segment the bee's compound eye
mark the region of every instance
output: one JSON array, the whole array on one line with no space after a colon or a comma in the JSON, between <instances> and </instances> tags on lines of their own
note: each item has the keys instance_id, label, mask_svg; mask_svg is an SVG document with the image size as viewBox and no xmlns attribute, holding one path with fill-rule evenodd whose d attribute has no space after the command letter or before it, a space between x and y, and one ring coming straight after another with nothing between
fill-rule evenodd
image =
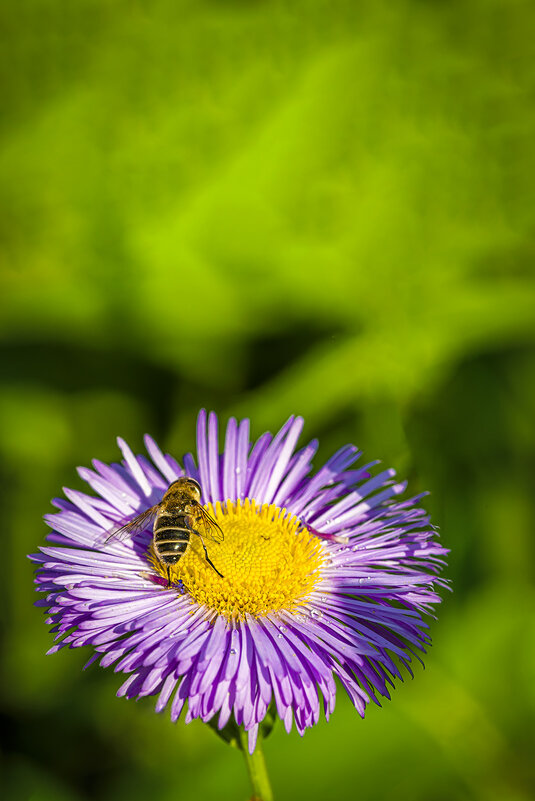
<instances>
[{"instance_id":1,"label":"bee's compound eye","mask_svg":"<svg viewBox=\"0 0 535 801\"><path fill-rule=\"evenodd\" d=\"M202 491L199 483L195 480L190 478L189 480L188 478L188 485L192 488L196 490L201 494Z\"/></svg>"}]
</instances>

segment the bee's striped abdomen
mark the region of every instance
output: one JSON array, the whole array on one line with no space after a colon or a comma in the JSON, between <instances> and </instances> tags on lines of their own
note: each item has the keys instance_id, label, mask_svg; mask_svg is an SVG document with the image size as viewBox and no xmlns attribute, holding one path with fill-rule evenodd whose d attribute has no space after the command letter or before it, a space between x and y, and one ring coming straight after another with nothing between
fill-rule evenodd
<instances>
[{"instance_id":1,"label":"bee's striped abdomen","mask_svg":"<svg viewBox=\"0 0 535 801\"><path fill-rule=\"evenodd\" d=\"M169 512L159 515L154 526L154 546L156 553L162 562L168 565L176 564L184 554L189 544L191 530L187 525L187 516L181 513Z\"/></svg>"}]
</instances>

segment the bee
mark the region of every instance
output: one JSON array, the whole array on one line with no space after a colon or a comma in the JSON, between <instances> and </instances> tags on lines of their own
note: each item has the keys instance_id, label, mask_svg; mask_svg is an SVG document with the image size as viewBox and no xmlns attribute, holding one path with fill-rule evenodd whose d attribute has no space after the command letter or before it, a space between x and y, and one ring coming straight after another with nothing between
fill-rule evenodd
<instances>
[{"instance_id":1,"label":"bee","mask_svg":"<svg viewBox=\"0 0 535 801\"><path fill-rule=\"evenodd\" d=\"M160 503L145 511L124 525L114 529L105 540L105 543L115 538L121 539L147 529L152 525L154 550L157 558L167 571L167 589L171 586L170 568L178 563L187 551L192 533L199 537L203 546L206 560L216 573L223 578L209 557L204 538L220 543L224 540L223 530L201 504L201 485L195 480L188 477L182 477L170 484Z\"/></svg>"}]
</instances>

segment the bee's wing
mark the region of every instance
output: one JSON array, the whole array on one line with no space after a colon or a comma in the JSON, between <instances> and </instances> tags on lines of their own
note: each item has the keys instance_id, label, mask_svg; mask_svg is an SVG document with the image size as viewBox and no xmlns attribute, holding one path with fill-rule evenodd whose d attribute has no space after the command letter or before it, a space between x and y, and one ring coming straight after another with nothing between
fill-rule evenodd
<instances>
[{"instance_id":1,"label":"bee's wing","mask_svg":"<svg viewBox=\"0 0 535 801\"><path fill-rule=\"evenodd\" d=\"M104 541L105 544L113 539L121 540L140 532L141 532L152 526L159 505L156 505L143 512L125 524L116 526L108 533Z\"/></svg>"},{"instance_id":2,"label":"bee's wing","mask_svg":"<svg viewBox=\"0 0 535 801\"><path fill-rule=\"evenodd\" d=\"M201 534L217 543L220 543L224 541L224 535L222 530L218 524L214 519L200 504L196 504L194 516L195 515L196 520L195 521L196 525L199 529Z\"/></svg>"}]
</instances>

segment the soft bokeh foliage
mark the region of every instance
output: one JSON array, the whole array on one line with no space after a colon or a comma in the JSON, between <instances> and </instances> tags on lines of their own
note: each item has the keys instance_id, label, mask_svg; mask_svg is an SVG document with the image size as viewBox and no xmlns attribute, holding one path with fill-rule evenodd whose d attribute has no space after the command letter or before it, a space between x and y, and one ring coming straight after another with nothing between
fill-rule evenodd
<instances>
[{"instance_id":1,"label":"soft bokeh foliage","mask_svg":"<svg viewBox=\"0 0 535 801\"><path fill-rule=\"evenodd\" d=\"M306 437L320 436L319 461L349 440L410 477L412 490L431 489L428 505L451 552L453 590L433 627L434 645L415 681L401 686L383 710L371 709L363 723L340 693L336 714L301 739L276 731L265 746L278 799L344 798L357 787L359 799L529 799L532 793L531 743L534 719L534 612L535 324L533 156L533 7L520 0L453 2L185 2L23 0L0 7L2 85L0 339L1 352L0 443L4 517L2 666L3 770L7 799L43 801L240 798L248 793L240 755L224 748L204 725L176 726L154 714L151 699L136 705L113 697L120 680L110 671L79 671L88 655L67 651L45 658L51 639L33 602L30 565L24 558L45 536L39 520L62 485L82 487L73 465L118 459L114 439L119 433L139 449L146 430L178 456L194 446L194 419L200 406L251 417L254 436L277 427L292 412L306 415Z\"/></svg>"}]
</instances>

